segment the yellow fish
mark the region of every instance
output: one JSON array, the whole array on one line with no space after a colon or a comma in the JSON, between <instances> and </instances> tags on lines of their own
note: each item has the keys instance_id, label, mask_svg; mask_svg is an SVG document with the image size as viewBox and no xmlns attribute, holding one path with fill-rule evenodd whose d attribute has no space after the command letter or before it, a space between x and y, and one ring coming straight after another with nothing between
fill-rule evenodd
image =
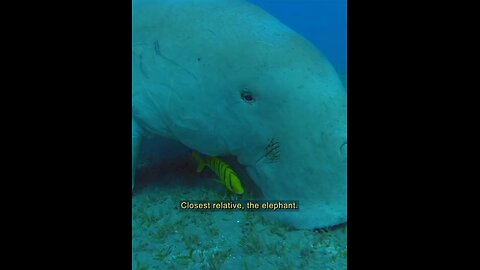
<instances>
[{"instance_id":1,"label":"yellow fish","mask_svg":"<svg viewBox=\"0 0 480 270\"><path fill-rule=\"evenodd\" d=\"M226 188L234 193L239 194L243 194L244 190L241 183L239 178L237 175L228 164L218 158L214 157L208 157L206 161L201 158L197 152L192 151L192 155L194 159L198 162L197 172L201 172L207 166L220 178L217 181L226 186Z\"/></svg>"}]
</instances>

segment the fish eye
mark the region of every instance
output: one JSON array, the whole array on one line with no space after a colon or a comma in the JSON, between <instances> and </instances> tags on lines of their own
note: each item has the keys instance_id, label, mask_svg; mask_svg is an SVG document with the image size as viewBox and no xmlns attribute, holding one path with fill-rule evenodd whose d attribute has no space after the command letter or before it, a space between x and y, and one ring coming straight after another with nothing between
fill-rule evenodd
<instances>
[{"instance_id":1,"label":"fish eye","mask_svg":"<svg viewBox=\"0 0 480 270\"><path fill-rule=\"evenodd\" d=\"M254 97L253 97L252 93L244 89L241 93L241 98L245 101L249 103L251 103L255 101Z\"/></svg>"}]
</instances>

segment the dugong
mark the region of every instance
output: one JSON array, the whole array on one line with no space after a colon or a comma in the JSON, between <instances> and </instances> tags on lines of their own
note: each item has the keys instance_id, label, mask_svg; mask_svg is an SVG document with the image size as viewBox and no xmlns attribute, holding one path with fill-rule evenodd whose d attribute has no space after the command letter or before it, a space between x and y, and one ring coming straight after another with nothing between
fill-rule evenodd
<instances>
[{"instance_id":1,"label":"dugong","mask_svg":"<svg viewBox=\"0 0 480 270\"><path fill-rule=\"evenodd\" d=\"M295 211L275 211L266 214L295 228L308 229L330 226L346 222L346 91L332 65L310 42L266 12L248 1L237 0L133 0L132 47L132 191L135 183L135 168L143 137L155 135L175 140L196 151L211 156L233 155L246 170L267 200L297 200L299 209Z\"/></svg>"}]
</instances>

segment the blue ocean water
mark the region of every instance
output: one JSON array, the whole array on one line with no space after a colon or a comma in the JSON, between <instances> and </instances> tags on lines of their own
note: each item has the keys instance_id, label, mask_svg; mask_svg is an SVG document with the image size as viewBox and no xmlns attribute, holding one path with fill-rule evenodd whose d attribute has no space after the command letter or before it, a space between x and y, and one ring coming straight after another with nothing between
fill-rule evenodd
<instances>
[{"instance_id":1,"label":"blue ocean water","mask_svg":"<svg viewBox=\"0 0 480 270\"><path fill-rule=\"evenodd\" d=\"M347 29L346 8L346 0L251 0L251 2L261 7L306 38L322 51L327 58L328 58L339 74L346 74L346 33Z\"/></svg>"}]
</instances>

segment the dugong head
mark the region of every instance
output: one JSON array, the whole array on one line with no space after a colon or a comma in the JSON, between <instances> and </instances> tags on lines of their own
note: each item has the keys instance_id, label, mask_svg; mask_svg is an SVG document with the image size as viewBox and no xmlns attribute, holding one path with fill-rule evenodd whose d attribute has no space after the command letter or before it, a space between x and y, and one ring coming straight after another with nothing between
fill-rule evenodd
<instances>
[{"instance_id":1,"label":"dugong head","mask_svg":"<svg viewBox=\"0 0 480 270\"><path fill-rule=\"evenodd\" d=\"M138 64L141 69L138 75L145 77L139 88L148 93L143 95L156 100L148 106L159 106L164 133L190 147L207 155L235 155L268 200L298 200L299 211L280 212L270 213L275 217L297 228L313 228L335 225L346 221L346 92L337 74L327 59L308 41L262 10L246 2L238 1L218 1L222 11L212 15L212 7L197 5L193 8L183 5L171 5L168 10L181 9L173 13L162 13L162 21L136 30L139 34L140 44L148 44L153 49L147 50ZM142 29L151 29L155 26L159 28L156 35L142 35ZM158 20L158 16L148 19L148 14L156 13L150 9L142 17L145 22Z\"/></svg>"}]
</instances>

